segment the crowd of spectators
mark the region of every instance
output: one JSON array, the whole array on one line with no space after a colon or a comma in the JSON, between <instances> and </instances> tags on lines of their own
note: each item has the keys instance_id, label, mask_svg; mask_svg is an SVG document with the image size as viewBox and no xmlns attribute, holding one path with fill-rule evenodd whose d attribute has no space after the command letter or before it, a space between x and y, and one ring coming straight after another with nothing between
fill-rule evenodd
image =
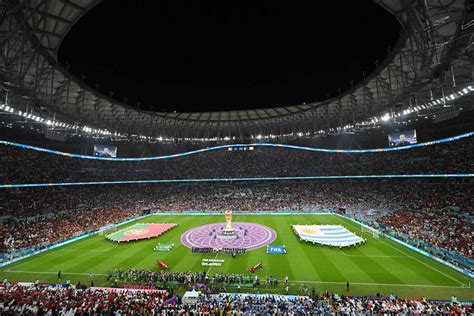
<instances>
[{"instance_id":1,"label":"crowd of spectators","mask_svg":"<svg viewBox=\"0 0 474 316\"><path fill-rule=\"evenodd\" d=\"M23 218L75 209L79 210L109 207L119 207L126 209L131 207L152 209L162 211L219 211L230 209L240 211L266 210L270 211L285 210L299 211L316 210L333 210L337 208L346 208L349 214L362 215L367 212L385 213L423 209L431 210L443 208L447 206L458 206L462 213L473 214L472 203L473 187L470 181L443 180L390 179L382 180L373 179L371 180L334 180L267 182L242 182L228 183L113 185L4 189L0 190L0 216L11 216Z\"/></svg>"},{"instance_id":2,"label":"crowd of spectators","mask_svg":"<svg viewBox=\"0 0 474 316\"><path fill-rule=\"evenodd\" d=\"M147 209L154 211L222 211L230 208L235 211L337 211L391 230L473 260L473 189L470 181L407 179L330 180L281 182L247 182L175 184L111 185L0 189L0 252L11 253L27 248L41 248L142 214ZM90 181L161 179L294 176L432 173L472 173L474 169L474 137L469 137L458 141L393 152L357 153L322 153L280 148L257 148L245 151L216 150L178 158L150 161L126 162L79 159L0 144L0 177L3 183L30 183Z\"/></svg>"},{"instance_id":3,"label":"crowd of spectators","mask_svg":"<svg viewBox=\"0 0 474 316\"><path fill-rule=\"evenodd\" d=\"M474 210L473 203L474 191L471 181L443 179L374 179L370 180L337 180L187 184L157 184L0 189L0 252L9 255L27 248L39 249L143 214L146 210L157 211L222 211L230 208L235 211L330 211L341 212L376 226L458 255L474 260ZM283 149L264 148L242 152L217 151L169 160L142 162L117 162L76 159L0 145L0 175L3 183L27 183L40 182L196 178L319 175L421 173L473 173L473 139L466 139L458 142L387 153L359 154L335 154L294 151ZM472 313L472 307L449 302L434 302L400 299L392 296L362 297L349 297L326 293L306 298L289 299L282 296L257 296L210 294L225 289L214 283L243 283L256 281L240 275L217 275L210 281L205 273L185 272L154 272L142 270L112 270L109 276L110 284L122 283L150 285L158 283L177 282L187 285L203 283L209 291L200 297L198 303L187 305L179 301L171 307L163 303L169 298L166 292L130 291L126 292L91 289L72 289L9 285L0 286L0 314L10 315L44 313L58 314L107 313L131 314L242 313L252 314L273 313L303 314L320 313L336 313L347 314L369 311L375 313Z\"/></svg>"},{"instance_id":4,"label":"crowd of spectators","mask_svg":"<svg viewBox=\"0 0 474 316\"><path fill-rule=\"evenodd\" d=\"M49 214L26 218L11 218L0 222L0 252L8 253L32 247L36 250L82 235L87 232L94 231L106 226L119 223L136 216L140 215L142 211L133 206L125 206L120 208L112 207L102 207L91 209L63 211Z\"/></svg>"},{"instance_id":5,"label":"crowd of spectators","mask_svg":"<svg viewBox=\"0 0 474 316\"><path fill-rule=\"evenodd\" d=\"M448 180L404 180L400 179L374 180L334 180L224 184L160 184L29 188L0 190L0 251L9 252L32 246L41 247L140 215L147 209L154 211L222 211L230 208L235 211L338 211L367 222L372 222L429 242L446 250L455 252L473 259L473 187L471 182Z\"/></svg>"},{"instance_id":6,"label":"crowd of spectators","mask_svg":"<svg viewBox=\"0 0 474 316\"><path fill-rule=\"evenodd\" d=\"M331 313L344 315L361 314L442 314L468 315L473 312L471 304L461 304L454 298L450 301L427 301L423 299L404 299L398 298L394 295L386 296L379 294L373 297L361 297L341 296L327 292L323 292L312 297L292 297L277 295L260 295L202 294L198 297L197 302L185 303L178 297L174 300L169 300L170 294L162 291L118 291L111 289L93 289L54 288L29 285L4 284L0 289L0 314L5 315L141 315L221 315L225 314L246 315L270 315L274 314L295 315L307 315Z\"/></svg>"},{"instance_id":7,"label":"crowd of spectators","mask_svg":"<svg viewBox=\"0 0 474 316\"><path fill-rule=\"evenodd\" d=\"M398 151L366 153L337 153L315 152L284 148L258 147L250 151L230 151L223 149L167 159L144 161L103 161L75 158L0 144L0 176L3 184L97 181L168 179L230 178L249 177L314 176L392 174L471 173L474 166L474 136L456 141Z\"/></svg>"},{"instance_id":8,"label":"crowd of spectators","mask_svg":"<svg viewBox=\"0 0 474 316\"><path fill-rule=\"evenodd\" d=\"M57 288L32 286L21 286L13 284L7 284L0 288L0 314L5 315L149 315L156 314L161 315L160 311L168 309L164 304L168 296L168 292L158 291L114 291L87 289ZM170 307L170 311L176 308Z\"/></svg>"},{"instance_id":9,"label":"crowd of spectators","mask_svg":"<svg viewBox=\"0 0 474 316\"><path fill-rule=\"evenodd\" d=\"M474 229L474 222L467 221L464 217L464 213L457 210L453 210L446 208L441 210L436 209L431 211L423 210L411 212L403 211L384 216L376 221L379 223L394 230L399 234L403 234L413 239L422 241L433 247L439 247L447 250L452 253L456 253L469 258L474 259L473 251Z\"/></svg>"}]
</instances>

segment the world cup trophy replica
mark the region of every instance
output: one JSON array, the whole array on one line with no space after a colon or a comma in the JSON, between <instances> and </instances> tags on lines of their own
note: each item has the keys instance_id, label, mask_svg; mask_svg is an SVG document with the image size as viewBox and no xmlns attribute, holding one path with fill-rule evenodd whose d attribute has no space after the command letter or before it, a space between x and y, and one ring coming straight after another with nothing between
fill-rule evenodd
<instances>
[{"instance_id":1,"label":"world cup trophy replica","mask_svg":"<svg viewBox=\"0 0 474 316\"><path fill-rule=\"evenodd\" d=\"M224 214L225 216L226 226L224 230L224 234L229 235L230 235L234 234L234 230L232 226L232 210L226 210Z\"/></svg>"}]
</instances>

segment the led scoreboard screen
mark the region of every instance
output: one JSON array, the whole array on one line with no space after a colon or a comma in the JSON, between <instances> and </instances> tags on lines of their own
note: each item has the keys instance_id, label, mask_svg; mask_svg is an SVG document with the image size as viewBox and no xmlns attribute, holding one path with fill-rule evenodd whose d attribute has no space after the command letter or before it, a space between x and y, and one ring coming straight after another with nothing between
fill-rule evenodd
<instances>
[{"instance_id":1,"label":"led scoreboard screen","mask_svg":"<svg viewBox=\"0 0 474 316\"><path fill-rule=\"evenodd\" d=\"M94 145L94 156L100 157L111 158L115 158L117 155L117 148L116 146L100 145Z\"/></svg>"},{"instance_id":2,"label":"led scoreboard screen","mask_svg":"<svg viewBox=\"0 0 474 316\"><path fill-rule=\"evenodd\" d=\"M416 130L407 130L389 134L388 136L389 144L390 147L397 147L410 145L418 143L417 142L417 137Z\"/></svg>"}]
</instances>

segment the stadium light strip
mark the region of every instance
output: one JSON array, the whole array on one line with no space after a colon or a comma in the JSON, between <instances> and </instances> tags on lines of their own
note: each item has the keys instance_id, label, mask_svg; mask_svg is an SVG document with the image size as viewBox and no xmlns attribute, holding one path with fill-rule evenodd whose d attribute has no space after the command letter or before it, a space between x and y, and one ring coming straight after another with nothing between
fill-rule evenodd
<instances>
[{"instance_id":1,"label":"stadium light strip","mask_svg":"<svg viewBox=\"0 0 474 316\"><path fill-rule=\"evenodd\" d=\"M313 180L336 179L360 179L407 178L467 178L474 177L474 173L470 174L405 174L383 175L358 175L336 176L305 176L283 177L252 177L230 178L213 178L191 179L166 179L144 180L105 181L77 182L38 183L24 184L6 184L0 185L0 188L14 188L37 187L66 186L95 185L133 184L166 183L182 183L205 182L239 182L262 181L274 181L297 180Z\"/></svg>"},{"instance_id":2,"label":"stadium light strip","mask_svg":"<svg viewBox=\"0 0 474 316\"><path fill-rule=\"evenodd\" d=\"M426 102L415 106L411 105L398 112L394 112L386 113L381 116L376 116L366 121L358 122L324 130L320 130L316 132L292 132L288 134L271 135L252 135L251 138L255 138L259 140L279 137L304 136L308 136L317 134L321 134L353 130L355 127L371 125L375 125L379 122L387 122L396 118L429 109L434 106L437 107L441 106L445 108L451 106L446 103L457 99L465 95L470 94L474 91L473 85L462 86L458 91L452 91L451 95L441 97L435 100L432 98L430 102ZM70 124L52 119L47 119L33 113L34 109L30 109L30 113L16 109L8 104L0 103L0 110L4 112L21 116L26 120L32 120L40 123L44 123L48 126L65 128L73 130L77 132L81 131L90 134L105 136L126 136L116 131L112 132L105 129L100 129L89 127L84 125ZM142 140L171 141L177 141L181 140L188 141L229 141L231 138L227 136L220 138L216 137L210 138L172 138L160 136L156 137L141 135L130 135L133 137L137 137Z\"/></svg>"},{"instance_id":3,"label":"stadium light strip","mask_svg":"<svg viewBox=\"0 0 474 316\"><path fill-rule=\"evenodd\" d=\"M272 147L293 149L317 152L334 153L367 153L386 152L404 150L455 141L465 138L473 136L474 132L469 132L464 134L432 141L404 146L398 147L389 147L373 149L350 149L346 150L342 149L329 149L291 145L286 144L266 143L236 144L230 144L204 148L200 149L176 154L150 157L124 158L110 158L76 154L62 152L34 146L8 141L0 140L0 144L7 145L59 155L75 158L99 160L118 161L143 161L168 159L192 155L195 154L222 149L241 147Z\"/></svg>"}]
</instances>

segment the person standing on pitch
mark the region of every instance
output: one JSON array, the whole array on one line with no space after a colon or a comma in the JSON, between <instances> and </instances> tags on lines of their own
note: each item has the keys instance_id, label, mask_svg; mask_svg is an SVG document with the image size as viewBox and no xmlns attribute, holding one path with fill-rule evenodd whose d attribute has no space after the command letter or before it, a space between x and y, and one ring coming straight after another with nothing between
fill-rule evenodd
<instances>
[{"instance_id":1,"label":"person standing on pitch","mask_svg":"<svg viewBox=\"0 0 474 316\"><path fill-rule=\"evenodd\" d=\"M350 290L350 285L349 281L347 281L346 286L347 292L351 291Z\"/></svg>"},{"instance_id":2,"label":"person standing on pitch","mask_svg":"<svg viewBox=\"0 0 474 316\"><path fill-rule=\"evenodd\" d=\"M57 274L58 281L62 280L61 279L61 270L59 270Z\"/></svg>"}]
</instances>

